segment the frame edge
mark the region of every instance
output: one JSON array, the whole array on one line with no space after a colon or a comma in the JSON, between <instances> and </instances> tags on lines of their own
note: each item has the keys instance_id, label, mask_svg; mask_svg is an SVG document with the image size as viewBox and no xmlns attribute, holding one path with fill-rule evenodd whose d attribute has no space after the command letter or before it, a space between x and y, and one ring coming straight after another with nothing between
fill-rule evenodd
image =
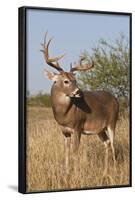
<instances>
[{"instance_id":1,"label":"frame edge","mask_svg":"<svg viewBox=\"0 0 135 200\"><path fill-rule=\"evenodd\" d=\"M18 192L25 194L53 192L66 191L70 191L98 189L102 189L113 188L113 187L92 188L84 189L86 188L80 189L59 190L55 191L56 190L50 191L41 191L27 192L26 189L26 52L26 13L28 9L35 9L44 10L42 9L49 10L57 11L76 12L81 12L85 13L89 12L96 13L98 12L102 14L109 14L124 15L128 15L130 18L130 71L130 91L131 89L130 98L130 117L131 127L132 125L132 73L132 13L122 12L105 11L87 10L72 9L47 7L39 7L23 6L19 8L18 9L18 36L19 40L18 44L19 44L18 50L19 54L19 64L18 62L19 70L18 90L19 106L18 110L19 112L19 118L18 125L19 123L18 138L18 151L19 149L18 156ZM130 177L129 184L124 186L114 186L114 188L127 187L132 187L132 129L130 126Z\"/></svg>"},{"instance_id":2,"label":"frame edge","mask_svg":"<svg viewBox=\"0 0 135 200\"><path fill-rule=\"evenodd\" d=\"M26 47L26 11L25 7L22 7L18 9L18 40L19 38L18 45L19 43L18 49L19 55L18 62L18 74L19 79L18 82L18 92L19 96L18 97L19 103L18 114L19 118L18 123L19 130L18 131L18 174L18 192L23 193L23 194L26 193L26 136L25 132L26 122L26 80L26 57L25 53Z\"/></svg>"}]
</instances>

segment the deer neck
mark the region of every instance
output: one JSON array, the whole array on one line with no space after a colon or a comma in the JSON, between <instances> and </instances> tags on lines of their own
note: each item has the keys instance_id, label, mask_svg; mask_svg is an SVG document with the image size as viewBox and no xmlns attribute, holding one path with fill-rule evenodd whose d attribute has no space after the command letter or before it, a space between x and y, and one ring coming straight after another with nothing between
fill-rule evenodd
<instances>
[{"instance_id":1,"label":"deer neck","mask_svg":"<svg viewBox=\"0 0 135 200\"><path fill-rule=\"evenodd\" d=\"M70 97L65 94L58 89L60 88L56 88L53 84L53 86L51 90L51 96L52 106L54 114L55 115L59 117L64 117L66 113L67 114L68 113L72 105L72 103Z\"/></svg>"}]
</instances>

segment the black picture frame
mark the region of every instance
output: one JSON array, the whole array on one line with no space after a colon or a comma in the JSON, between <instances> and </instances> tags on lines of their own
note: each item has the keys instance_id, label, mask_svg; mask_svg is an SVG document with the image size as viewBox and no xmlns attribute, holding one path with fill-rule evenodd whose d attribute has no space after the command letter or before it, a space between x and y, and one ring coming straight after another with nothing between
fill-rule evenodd
<instances>
[{"instance_id":1,"label":"black picture frame","mask_svg":"<svg viewBox=\"0 0 135 200\"><path fill-rule=\"evenodd\" d=\"M18 25L19 29L18 33L19 33L19 74L18 73L19 79L18 83L19 105L19 109L18 107L19 115L19 127L18 134L19 132L18 139L18 172L19 170L18 177L18 191L21 193L25 194L32 193L51 192L81 190L99 189L127 187L131 187L132 185L132 13L121 12L103 11L83 10L69 9L59 8L39 7L35 7L23 6L25 7L20 7L18 10L18 15L19 19L18 20L19 24ZM119 185L115 186L115 185L103 187L103 186L99 187L95 187L76 189L70 189L62 190L64 189L59 190L37 191L28 192L27 190L26 179L26 129L27 116L26 107L26 98L27 82L26 75L27 77L26 71L27 49L27 39L26 30L27 16L26 14L28 9L39 10L61 12L84 13L89 13L108 14L124 16L129 16L130 20L130 103L129 107L130 109L130 114L129 118L130 122L130 139L129 143L130 149L130 159L129 180L129 184L125 185Z\"/></svg>"}]
</instances>

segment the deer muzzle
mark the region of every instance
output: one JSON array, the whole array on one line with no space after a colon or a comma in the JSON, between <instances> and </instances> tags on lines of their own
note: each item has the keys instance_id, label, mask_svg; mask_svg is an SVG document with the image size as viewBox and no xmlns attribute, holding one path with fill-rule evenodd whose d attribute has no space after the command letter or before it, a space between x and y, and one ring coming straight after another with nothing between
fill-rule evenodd
<instances>
[{"instance_id":1,"label":"deer muzzle","mask_svg":"<svg viewBox=\"0 0 135 200\"><path fill-rule=\"evenodd\" d=\"M77 88L71 93L70 97L77 97L77 98L81 97L81 92L79 88Z\"/></svg>"}]
</instances>

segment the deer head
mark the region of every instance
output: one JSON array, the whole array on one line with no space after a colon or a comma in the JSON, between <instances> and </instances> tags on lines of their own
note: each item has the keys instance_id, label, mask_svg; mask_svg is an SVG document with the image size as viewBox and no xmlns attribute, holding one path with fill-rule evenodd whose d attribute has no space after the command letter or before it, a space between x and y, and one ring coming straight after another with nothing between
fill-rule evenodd
<instances>
[{"instance_id":1,"label":"deer head","mask_svg":"<svg viewBox=\"0 0 135 200\"><path fill-rule=\"evenodd\" d=\"M49 79L53 81L54 81L55 88L59 89L59 90L67 96L72 97L79 97L81 96L81 92L79 88L77 86L74 72L77 71L85 71L89 70L94 67L94 63L92 60L92 63L82 64L83 59L80 59L78 64L75 64L74 68L73 66L72 68L72 63L70 67L70 72L66 72L61 68L59 62L57 62L65 56L65 54L64 54L60 56L50 58L48 49L50 44L52 40L52 38L47 41L49 42L45 41L47 40L47 32L46 32L43 45L41 44L43 48L41 51L43 52L44 58L46 63L57 70L60 73L56 73L48 71L45 69L44 71L48 78Z\"/></svg>"}]
</instances>

